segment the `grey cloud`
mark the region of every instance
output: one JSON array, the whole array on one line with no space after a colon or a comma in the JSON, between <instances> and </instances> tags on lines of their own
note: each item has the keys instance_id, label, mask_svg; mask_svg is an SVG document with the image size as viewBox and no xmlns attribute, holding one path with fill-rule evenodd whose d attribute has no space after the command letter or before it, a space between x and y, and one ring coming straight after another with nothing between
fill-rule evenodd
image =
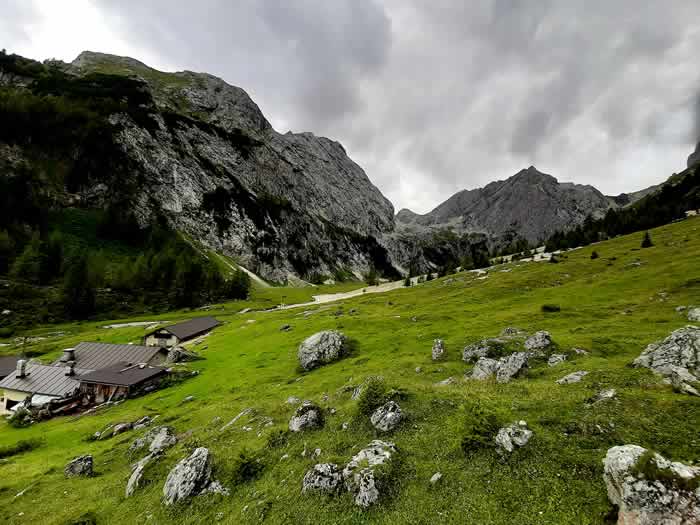
<instances>
[{"instance_id":1,"label":"grey cloud","mask_svg":"<svg viewBox=\"0 0 700 525\"><path fill-rule=\"evenodd\" d=\"M6 0L2 8L2 16L0 16L0 48L7 48L8 52L12 51L11 46L15 47L27 41L30 37L25 25L37 18L37 14L33 4L24 0Z\"/></svg>"}]
</instances>

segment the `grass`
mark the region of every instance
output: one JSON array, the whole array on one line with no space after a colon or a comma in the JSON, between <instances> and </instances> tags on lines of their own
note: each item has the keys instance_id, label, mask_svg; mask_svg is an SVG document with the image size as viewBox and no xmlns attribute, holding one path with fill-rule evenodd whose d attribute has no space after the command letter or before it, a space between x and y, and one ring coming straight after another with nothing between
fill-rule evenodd
<instances>
[{"instance_id":1,"label":"grass","mask_svg":"<svg viewBox=\"0 0 700 525\"><path fill-rule=\"evenodd\" d=\"M486 280L467 272L386 293L360 296L343 302L282 311L238 313L244 306L257 308L305 300L320 289L256 288L252 300L218 306L211 312L226 322L197 347L206 359L187 365L202 372L191 380L89 416L57 418L18 430L0 422L0 448L41 437L43 446L0 461L0 522L68 524L87 512L99 523L308 523L428 523L531 524L603 523L610 509L602 476L602 461L609 446L636 443L675 461L700 462L700 399L678 394L648 371L628 366L648 344L689 323L674 307L700 303L700 220L695 219L651 230L655 245L640 252L640 233L569 252L558 264L514 263L492 268ZM378 506L362 512L347 493L332 498L300 494L303 475L317 461L344 464L377 435L351 400L352 389L371 376L382 376L407 417L396 432L381 437L395 442L401 457L400 475L391 477L392 494ZM471 367L460 360L463 346L500 333L506 326L549 331L562 352L575 346L591 351L552 368L541 362L524 377L505 384L460 380ZM147 472L148 483L129 500L123 495L132 460L125 451L140 432L128 432L105 442L81 440L109 424L157 415L180 433L181 441ZM206 495L171 510L160 505L162 486L170 468L197 445L211 448L215 475L232 490L230 496ZM301 340L322 329L338 329L357 342L352 356L307 373L299 371L295 352ZM36 329L35 333L62 330L66 333L27 346L53 357L63 348L85 339L119 342L137 341L144 328L102 329L97 322ZM482 441L494 431L492 421L504 424L524 419L535 434L528 445L504 459ZM284 402L290 396L312 400L327 410L324 429L300 434L284 432L295 407ZM73 456L94 454L96 478L64 481L62 468ZM584 402L602 388L616 388L617 399L588 408ZM431 359L431 342L438 337L446 341L446 359L434 364ZM555 380L579 369L590 373L578 384L556 385ZM178 320L199 312L170 312L155 319ZM247 407L253 411L222 432L221 427ZM451 376L460 379L454 386L435 386L436 382ZM558 305L562 310L554 314L542 311L542 305ZM428 480L438 470L444 477L433 487ZM590 259L593 247L606 258ZM321 448L317 460L308 452ZM466 437L469 455L461 451ZM181 403L190 394L195 401Z\"/></svg>"}]
</instances>

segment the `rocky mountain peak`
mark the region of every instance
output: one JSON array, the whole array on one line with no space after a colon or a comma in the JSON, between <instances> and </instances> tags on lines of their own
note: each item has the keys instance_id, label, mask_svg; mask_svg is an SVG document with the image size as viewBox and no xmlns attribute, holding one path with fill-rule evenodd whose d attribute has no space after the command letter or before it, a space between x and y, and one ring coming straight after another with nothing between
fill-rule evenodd
<instances>
[{"instance_id":1,"label":"rocky mountain peak","mask_svg":"<svg viewBox=\"0 0 700 525\"><path fill-rule=\"evenodd\" d=\"M700 142L698 142L698 143L695 150L688 158L687 163L687 167L690 168L692 167L700 164Z\"/></svg>"}]
</instances>

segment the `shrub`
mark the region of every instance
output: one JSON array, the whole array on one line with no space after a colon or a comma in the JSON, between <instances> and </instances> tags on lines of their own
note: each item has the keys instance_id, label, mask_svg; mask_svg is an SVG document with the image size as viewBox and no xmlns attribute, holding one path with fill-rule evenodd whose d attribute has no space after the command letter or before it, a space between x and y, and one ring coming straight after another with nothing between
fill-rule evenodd
<instances>
[{"instance_id":1,"label":"shrub","mask_svg":"<svg viewBox=\"0 0 700 525\"><path fill-rule=\"evenodd\" d=\"M265 467L258 456L243 449L239 454L232 462L232 481L234 485L237 485L256 479Z\"/></svg>"},{"instance_id":2,"label":"shrub","mask_svg":"<svg viewBox=\"0 0 700 525\"><path fill-rule=\"evenodd\" d=\"M285 430L278 430L274 431L268 435L266 443L266 448L273 449L280 448L287 444L289 432Z\"/></svg>"},{"instance_id":3,"label":"shrub","mask_svg":"<svg viewBox=\"0 0 700 525\"><path fill-rule=\"evenodd\" d=\"M406 287L410 287L411 285L411 278L407 276L404 282L404 286Z\"/></svg>"},{"instance_id":4,"label":"shrub","mask_svg":"<svg viewBox=\"0 0 700 525\"><path fill-rule=\"evenodd\" d=\"M362 386L362 391L359 397L357 406L359 413L366 416L370 416L375 410L386 402L387 396L387 387L382 377L371 377L366 380Z\"/></svg>"},{"instance_id":5,"label":"shrub","mask_svg":"<svg viewBox=\"0 0 700 525\"><path fill-rule=\"evenodd\" d=\"M378 279L378 275L376 270L373 266L368 270L370 271L366 274L365 279L366 283L370 286L374 286L378 284L379 283Z\"/></svg>"},{"instance_id":6,"label":"shrub","mask_svg":"<svg viewBox=\"0 0 700 525\"><path fill-rule=\"evenodd\" d=\"M0 447L0 458L5 458L10 457L15 455L33 450L42 446L45 443L39 439L30 439L28 440L21 440L14 444L3 447Z\"/></svg>"},{"instance_id":7,"label":"shrub","mask_svg":"<svg viewBox=\"0 0 700 525\"><path fill-rule=\"evenodd\" d=\"M549 260L550 263L559 263L560 261L557 255L556 254L552 254Z\"/></svg>"},{"instance_id":8,"label":"shrub","mask_svg":"<svg viewBox=\"0 0 700 525\"><path fill-rule=\"evenodd\" d=\"M590 258L593 260L599 258L599 254L594 250L591 254Z\"/></svg>"},{"instance_id":9,"label":"shrub","mask_svg":"<svg viewBox=\"0 0 700 525\"><path fill-rule=\"evenodd\" d=\"M464 425L464 436L461 442L461 449L465 455L470 455L481 449L493 446L494 438L499 428L498 420L495 414L481 406L479 403L475 403L467 409Z\"/></svg>"},{"instance_id":10,"label":"shrub","mask_svg":"<svg viewBox=\"0 0 700 525\"><path fill-rule=\"evenodd\" d=\"M641 248L646 248L654 246L648 231L646 231L643 238L641 245Z\"/></svg>"},{"instance_id":11,"label":"shrub","mask_svg":"<svg viewBox=\"0 0 700 525\"><path fill-rule=\"evenodd\" d=\"M553 304L543 304L541 307L542 312L550 313L554 312L558 312L561 311L561 307L559 305Z\"/></svg>"},{"instance_id":12,"label":"shrub","mask_svg":"<svg viewBox=\"0 0 700 525\"><path fill-rule=\"evenodd\" d=\"M33 420L31 414L27 409L22 407L17 409L10 417L8 420L9 425L15 428L23 428L28 426L32 424Z\"/></svg>"}]
</instances>

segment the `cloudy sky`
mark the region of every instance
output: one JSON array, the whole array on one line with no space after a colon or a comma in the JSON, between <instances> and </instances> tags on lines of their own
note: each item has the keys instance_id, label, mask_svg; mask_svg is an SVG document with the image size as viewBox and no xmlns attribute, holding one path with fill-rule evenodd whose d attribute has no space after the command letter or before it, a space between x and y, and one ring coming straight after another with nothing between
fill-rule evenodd
<instances>
[{"instance_id":1,"label":"cloudy sky","mask_svg":"<svg viewBox=\"0 0 700 525\"><path fill-rule=\"evenodd\" d=\"M700 91L700 1L575 0L431 0L197 0L0 0L0 47L37 59L53 57L69 61L84 49L132 56L160 69L207 71L247 90L278 131L309 131L339 140L395 206L425 213L456 191L505 178L531 164L563 181L592 184L608 194L637 190L660 181L682 169L700 134L698 95Z\"/></svg>"}]
</instances>

